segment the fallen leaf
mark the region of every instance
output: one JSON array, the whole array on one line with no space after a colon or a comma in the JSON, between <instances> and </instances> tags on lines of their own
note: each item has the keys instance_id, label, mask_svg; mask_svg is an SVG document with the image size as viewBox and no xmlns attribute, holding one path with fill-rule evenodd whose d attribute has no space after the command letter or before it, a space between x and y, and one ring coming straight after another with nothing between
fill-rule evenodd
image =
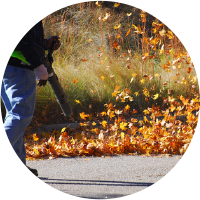
<instances>
[{"instance_id":1,"label":"fallen leaf","mask_svg":"<svg viewBox=\"0 0 200 200\"><path fill-rule=\"evenodd\" d=\"M122 122L120 124L120 129L122 130L126 130L127 128L125 127L129 124L128 123Z\"/></svg>"},{"instance_id":2,"label":"fallen leaf","mask_svg":"<svg viewBox=\"0 0 200 200\"><path fill-rule=\"evenodd\" d=\"M159 96L159 94L155 94L153 99L156 100Z\"/></svg>"},{"instance_id":3,"label":"fallen leaf","mask_svg":"<svg viewBox=\"0 0 200 200\"><path fill-rule=\"evenodd\" d=\"M94 40L91 39L89 39L85 41L89 42L92 42Z\"/></svg>"},{"instance_id":4,"label":"fallen leaf","mask_svg":"<svg viewBox=\"0 0 200 200\"><path fill-rule=\"evenodd\" d=\"M104 129L105 129L107 125L107 121L103 120L105 121L101 121L103 122L101 123Z\"/></svg>"},{"instance_id":5,"label":"fallen leaf","mask_svg":"<svg viewBox=\"0 0 200 200\"><path fill-rule=\"evenodd\" d=\"M190 66L187 70L187 73L191 73L192 69Z\"/></svg>"},{"instance_id":6,"label":"fallen leaf","mask_svg":"<svg viewBox=\"0 0 200 200\"><path fill-rule=\"evenodd\" d=\"M78 79L76 77L73 81L73 83L78 83Z\"/></svg>"},{"instance_id":7,"label":"fallen leaf","mask_svg":"<svg viewBox=\"0 0 200 200\"><path fill-rule=\"evenodd\" d=\"M118 7L120 4L121 3L116 3L115 2L114 7Z\"/></svg>"},{"instance_id":8,"label":"fallen leaf","mask_svg":"<svg viewBox=\"0 0 200 200\"><path fill-rule=\"evenodd\" d=\"M82 62L86 62L88 60L86 59L82 59Z\"/></svg>"},{"instance_id":9,"label":"fallen leaf","mask_svg":"<svg viewBox=\"0 0 200 200\"><path fill-rule=\"evenodd\" d=\"M85 112L84 112L80 113L81 120L82 119L86 120L86 117L89 117L89 114L85 114Z\"/></svg>"},{"instance_id":10,"label":"fallen leaf","mask_svg":"<svg viewBox=\"0 0 200 200\"><path fill-rule=\"evenodd\" d=\"M121 139L124 140L124 132L121 132Z\"/></svg>"},{"instance_id":11,"label":"fallen leaf","mask_svg":"<svg viewBox=\"0 0 200 200\"><path fill-rule=\"evenodd\" d=\"M101 78L104 82L105 78L104 75L103 77L102 75Z\"/></svg>"},{"instance_id":12,"label":"fallen leaf","mask_svg":"<svg viewBox=\"0 0 200 200\"><path fill-rule=\"evenodd\" d=\"M38 141L39 139L37 136L36 132L34 135L33 133L33 139L34 141Z\"/></svg>"},{"instance_id":13,"label":"fallen leaf","mask_svg":"<svg viewBox=\"0 0 200 200\"><path fill-rule=\"evenodd\" d=\"M75 101L76 103L81 105L82 107L82 103L78 100L75 99Z\"/></svg>"},{"instance_id":14,"label":"fallen leaf","mask_svg":"<svg viewBox=\"0 0 200 200\"><path fill-rule=\"evenodd\" d=\"M94 126L96 126L96 123L94 122L91 124Z\"/></svg>"},{"instance_id":15,"label":"fallen leaf","mask_svg":"<svg viewBox=\"0 0 200 200\"><path fill-rule=\"evenodd\" d=\"M103 131L100 131L98 138L98 139L103 141L104 140L104 136Z\"/></svg>"},{"instance_id":16,"label":"fallen leaf","mask_svg":"<svg viewBox=\"0 0 200 200\"><path fill-rule=\"evenodd\" d=\"M119 29L121 26L121 24L117 25L116 26L115 24L114 29Z\"/></svg>"},{"instance_id":17,"label":"fallen leaf","mask_svg":"<svg viewBox=\"0 0 200 200\"><path fill-rule=\"evenodd\" d=\"M127 32L125 37L126 37L130 34L130 30L132 29L129 28L128 32Z\"/></svg>"}]
</instances>

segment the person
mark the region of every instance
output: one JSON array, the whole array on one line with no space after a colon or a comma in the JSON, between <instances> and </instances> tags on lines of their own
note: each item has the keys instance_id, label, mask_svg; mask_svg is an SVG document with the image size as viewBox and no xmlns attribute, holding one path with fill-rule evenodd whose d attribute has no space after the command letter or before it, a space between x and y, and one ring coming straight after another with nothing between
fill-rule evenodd
<instances>
[{"instance_id":1,"label":"person","mask_svg":"<svg viewBox=\"0 0 200 200\"><path fill-rule=\"evenodd\" d=\"M34 112L36 99L36 92L37 82L36 77L38 80L38 86L45 86L48 78L48 74L47 67L43 61L42 55L45 55L45 51L53 47L53 50L57 50L60 46L59 36L53 36L48 39L44 39L44 33L42 21L40 21L32 28L28 31L18 44L12 54L9 60L4 73L2 82L1 91L1 96L5 106L6 110L6 116L4 122L4 127L9 140L14 150L23 163L26 165L26 151L23 137L27 126L31 123ZM36 169L27 168L37 176L39 175Z\"/></svg>"}]
</instances>

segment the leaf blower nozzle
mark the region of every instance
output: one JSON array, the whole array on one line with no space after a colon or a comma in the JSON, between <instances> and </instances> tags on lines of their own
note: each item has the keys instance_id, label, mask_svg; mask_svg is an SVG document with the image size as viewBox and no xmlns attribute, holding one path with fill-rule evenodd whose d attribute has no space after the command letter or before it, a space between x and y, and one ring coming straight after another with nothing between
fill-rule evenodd
<instances>
[{"instance_id":1,"label":"leaf blower nozzle","mask_svg":"<svg viewBox=\"0 0 200 200\"><path fill-rule=\"evenodd\" d=\"M72 111L67 98L66 94L64 92L62 87L61 86L59 81L58 80L57 76L53 71L49 76L48 81L52 88L59 104L60 104L60 106L63 112L66 117L70 117L72 113Z\"/></svg>"}]
</instances>

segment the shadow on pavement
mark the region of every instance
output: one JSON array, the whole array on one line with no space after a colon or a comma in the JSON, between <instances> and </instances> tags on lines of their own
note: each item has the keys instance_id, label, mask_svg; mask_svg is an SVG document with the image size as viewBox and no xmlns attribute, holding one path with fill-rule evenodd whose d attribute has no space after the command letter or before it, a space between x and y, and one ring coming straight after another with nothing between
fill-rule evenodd
<instances>
[{"instance_id":1,"label":"shadow on pavement","mask_svg":"<svg viewBox=\"0 0 200 200\"><path fill-rule=\"evenodd\" d=\"M154 184L154 183L135 182L131 182L117 181L113 181L95 180L78 180L60 179L50 179L42 177L39 178L45 182L45 183L50 184L62 184L78 185L98 185L115 186L121 186L125 187L130 186L141 186L148 187Z\"/></svg>"}]
</instances>

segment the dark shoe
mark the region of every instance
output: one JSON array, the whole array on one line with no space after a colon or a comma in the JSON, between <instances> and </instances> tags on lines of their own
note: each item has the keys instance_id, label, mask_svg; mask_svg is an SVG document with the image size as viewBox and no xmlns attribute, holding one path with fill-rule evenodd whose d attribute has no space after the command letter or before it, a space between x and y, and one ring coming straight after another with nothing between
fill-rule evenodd
<instances>
[{"instance_id":1,"label":"dark shoe","mask_svg":"<svg viewBox=\"0 0 200 200\"><path fill-rule=\"evenodd\" d=\"M38 171L35 169L33 169L27 166L28 169L36 176L38 176Z\"/></svg>"}]
</instances>

